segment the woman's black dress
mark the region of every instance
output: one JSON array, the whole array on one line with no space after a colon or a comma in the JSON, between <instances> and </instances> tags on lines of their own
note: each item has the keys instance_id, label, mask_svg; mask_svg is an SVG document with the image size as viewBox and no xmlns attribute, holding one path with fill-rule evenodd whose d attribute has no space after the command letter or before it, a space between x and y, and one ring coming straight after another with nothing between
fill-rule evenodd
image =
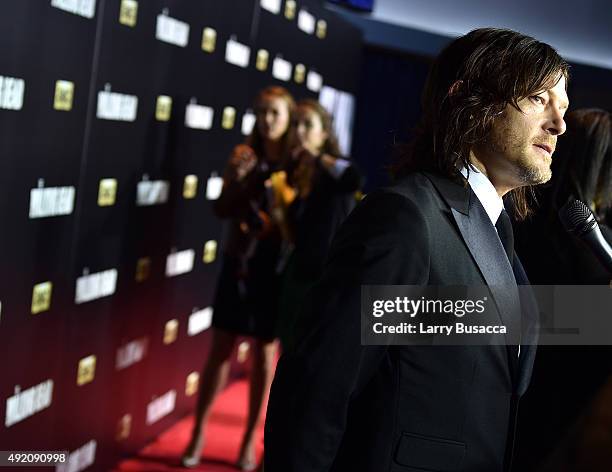
<instances>
[{"instance_id":1,"label":"woman's black dress","mask_svg":"<svg viewBox=\"0 0 612 472\"><path fill-rule=\"evenodd\" d=\"M253 336L265 340L274 340L278 313L278 300L279 282L277 267L281 245L281 237L278 228L274 227L264 236L259 236L263 224L259 212L263 212L269 215L272 203L272 195L263 184L276 169L261 161L255 170L240 182L233 181L226 183L220 197L215 203L214 209L218 217L227 219L226 236L224 245L222 266L213 303L213 327L241 335Z\"/></svg>"},{"instance_id":2,"label":"woman's black dress","mask_svg":"<svg viewBox=\"0 0 612 472\"><path fill-rule=\"evenodd\" d=\"M340 177L335 178L317 161L316 171L313 178L313 187L307 198L296 198L289 208L288 217L294 236L294 249L284 269L281 280L280 313L278 332L284 349L290 349L295 341L294 327L299 315L299 310L310 289L321 276L333 238L337 230L355 205L355 192L362 187L362 175L355 165L351 164Z\"/></svg>"}]
</instances>

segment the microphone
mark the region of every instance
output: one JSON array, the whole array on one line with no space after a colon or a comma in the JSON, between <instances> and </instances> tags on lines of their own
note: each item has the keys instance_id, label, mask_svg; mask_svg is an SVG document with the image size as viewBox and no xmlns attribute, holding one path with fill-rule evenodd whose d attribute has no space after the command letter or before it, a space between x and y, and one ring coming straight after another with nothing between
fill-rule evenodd
<instances>
[{"instance_id":1,"label":"microphone","mask_svg":"<svg viewBox=\"0 0 612 472\"><path fill-rule=\"evenodd\" d=\"M595 256L612 276L612 249L602 234L599 226L593 214L588 206L583 202L579 200L571 200L562 207L559 211L559 217L566 231L576 237L585 242Z\"/></svg>"}]
</instances>

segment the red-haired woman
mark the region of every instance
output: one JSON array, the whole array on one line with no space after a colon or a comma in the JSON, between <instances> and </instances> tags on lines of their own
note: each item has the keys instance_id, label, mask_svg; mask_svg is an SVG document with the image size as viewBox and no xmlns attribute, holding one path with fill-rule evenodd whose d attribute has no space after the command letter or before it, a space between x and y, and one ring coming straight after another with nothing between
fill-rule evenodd
<instances>
[{"instance_id":1,"label":"red-haired woman","mask_svg":"<svg viewBox=\"0 0 612 472\"><path fill-rule=\"evenodd\" d=\"M215 215L229 221L229 231L224 247L223 262L214 302L212 349L201 377L201 384L195 415L195 423L191 438L182 458L182 464L188 468L198 465L204 441L204 430L214 398L226 382L230 368L230 358L237 336L244 335L253 337L252 355L253 359L247 427L242 442L237 464L241 470L252 470L256 467L255 452L255 433L264 400L272 381L274 356L276 351L275 332L277 320L278 278L276 270L281 246L281 231L274 218L275 198L269 184L276 171L282 170L289 154L291 134L290 129L295 103L288 91L281 87L272 86L261 91L255 101L256 122L252 133L245 144L237 145L231 154L225 171L222 194L215 204Z\"/></svg>"}]
</instances>

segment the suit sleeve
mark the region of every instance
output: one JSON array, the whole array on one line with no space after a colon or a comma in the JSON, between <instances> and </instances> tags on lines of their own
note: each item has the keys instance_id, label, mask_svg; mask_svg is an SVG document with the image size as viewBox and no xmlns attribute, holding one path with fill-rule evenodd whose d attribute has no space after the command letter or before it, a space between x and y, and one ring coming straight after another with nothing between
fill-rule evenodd
<instances>
[{"instance_id":1,"label":"suit sleeve","mask_svg":"<svg viewBox=\"0 0 612 472\"><path fill-rule=\"evenodd\" d=\"M265 472L326 472L331 468L343 436L351 400L368 382L387 353L386 346L361 346L360 294L362 284L426 284L429 271L428 240L427 224L417 207L405 197L390 193L370 194L356 209L342 226L335 240L322 278L307 298L306 305L301 311L297 329L298 341L294 349L283 354L278 366L268 406L265 435Z\"/></svg>"}]
</instances>

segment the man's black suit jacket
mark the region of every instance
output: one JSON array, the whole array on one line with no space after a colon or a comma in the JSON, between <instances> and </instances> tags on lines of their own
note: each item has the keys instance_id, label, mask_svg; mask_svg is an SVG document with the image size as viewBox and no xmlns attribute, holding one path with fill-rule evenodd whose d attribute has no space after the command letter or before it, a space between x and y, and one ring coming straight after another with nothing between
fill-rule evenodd
<instances>
[{"instance_id":1,"label":"man's black suit jacket","mask_svg":"<svg viewBox=\"0 0 612 472\"><path fill-rule=\"evenodd\" d=\"M511 267L494 227L470 187L433 174L413 173L391 187L368 195L351 214L336 235L324 274L303 308L298 326L299 341L294 349L281 357L271 392L265 430L265 472L315 472L502 471L508 468L518 397L527 389L536 347L523 344L519 361L516 346L362 346L360 340L360 285L372 284L421 285L488 285L503 320L516 300L509 295L526 278L518 261ZM529 331L535 320L522 318L523 333Z\"/></svg>"}]
</instances>

